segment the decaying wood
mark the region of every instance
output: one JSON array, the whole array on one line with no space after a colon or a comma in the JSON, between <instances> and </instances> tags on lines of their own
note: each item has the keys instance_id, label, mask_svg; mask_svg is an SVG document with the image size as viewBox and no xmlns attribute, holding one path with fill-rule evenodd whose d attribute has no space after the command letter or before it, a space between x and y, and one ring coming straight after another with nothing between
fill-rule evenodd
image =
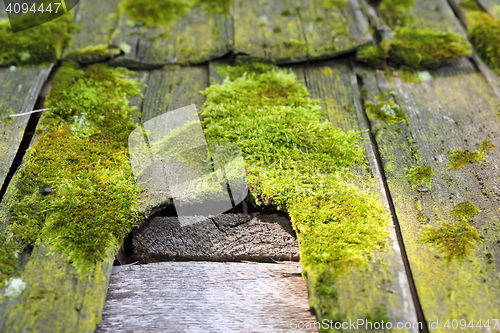
<instances>
[{"instance_id":1,"label":"decaying wood","mask_svg":"<svg viewBox=\"0 0 500 333\"><path fill-rule=\"evenodd\" d=\"M313 332L318 330L294 329L293 324L316 321L314 317L309 311L306 286L300 275L301 269L300 264L291 262L275 264L257 263L180 262L165 262L145 265L131 265L114 267L103 313L103 319L96 332L101 333L110 332L224 332Z\"/></svg>"},{"instance_id":2,"label":"decaying wood","mask_svg":"<svg viewBox=\"0 0 500 333\"><path fill-rule=\"evenodd\" d=\"M353 268L335 282L334 288L343 302L335 305L338 313L349 313L352 318L362 318L363 314L350 309L356 309L358 302L367 303L374 309L381 306L386 308L390 322L409 322L413 323L417 322L415 308L403 262L400 245L398 242L392 220L388 224L390 236L387 240L386 252L376 252L368 268ZM297 73L303 72L306 84L312 97L323 100L322 108L330 122L344 130L367 130L368 126L365 122L357 84L356 77L348 62L342 61L320 63L296 69ZM381 172L378 165L375 154L376 149L369 140L368 134L364 132L366 155L370 165L370 169L358 169L354 171L363 179L359 186L372 188L374 193L378 195L383 203L389 208L387 195L384 190ZM412 327L408 332L417 332L416 328Z\"/></svg>"},{"instance_id":3,"label":"decaying wood","mask_svg":"<svg viewBox=\"0 0 500 333\"><path fill-rule=\"evenodd\" d=\"M297 261L299 257L297 241L288 218L276 214L268 215L222 214L198 223L182 227L176 217L154 217L133 233L132 240L134 258L131 260L143 263L174 260L240 261L245 260L268 262L287 260Z\"/></svg>"},{"instance_id":4,"label":"decaying wood","mask_svg":"<svg viewBox=\"0 0 500 333\"><path fill-rule=\"evenodd\" d=\"M233 8L234 36L234 49L236 54L241 54L245 57L270 60L279 63L286 63L331 57L351 51L357 47L371 41L371 37L368 33L368 24L360 9L357 0L350 1L344 6L331 5L320 1L292 1L288 0L272 1L240 1L236 0Z\"/></svg>"},{"instance_id":5,"label":"decaying wood","mask_svg":"<svg viewBox=\"0 0 500 333\"><path fill-rule=\"evenodd\" d=\"M56 332L84 332L93 333L99 321L102 309L105 300L108 280L112 270L113 256L108 256L104 261L96 263L95 267L83 276L79 276L74 268L67 263L67 256L60 254L49 255L45 246L43 244L36 247L22 271L22 278L26 285L25 291L18 297L12 300L3 299L0 303L0 331L12 333L31 332L49 333Z\"/></svg>"},{"instance_id":6,"label":"decaying wood","mask_svg":"<svg viewBox=\"0 0 500 333\"><path fill-rule=\"evenodd\" d=\"M9 171L24 134L30 115L15 117L10 117L10 115L32 111L38 96L50 72L51 68L26 67L13 70L6 68L0 70L0 136L2 140L0 144L0 187L2 186Z\"/></svg>"},{"instance_id":7,"label":"decaying wood","mask_svg":"<svg viewBox=\"0 0 500 333\"><path fill-rule=\"evenodd\" d=\"M493 150L481 165L475 162L459 170L448 170L449 154L452 149L476 151L480 142L489 140L498 146L500 142L500 125L498 117L498 99L486 80L466 58L429 73L431 80L414 83L404 83L397 76L397 72L392 76L359 67L358 74L362 75L368 100L377 103L376 96L382 93L395 95L395 100L408 117L408 122L391 125L370 116L372 130L378 145L385 173L401 229L409 261L426 320L444 322L450 318L462 318L466 321L500 317L499 255L500 249L498 245L500 181L498 177L500 154L498 149ZM457 223L449 214L454 205L467 201L475 205L483 212L473 218L471 223L479 232L483 240L463 262L457 259L447 263L444 253L433 246L420 241L424 224L437 227L440 222ZM424 165L431 166L435 174L432 182L413 188L407 176L407 169ZM446 332L442 326L432 332Z\"/></svg>"},{"instance_id":8,"label":"decaying wood","mask_svg":"<svg viewBox=\"0 0 500 333\"><path fill-rule=\"evenodd\" d=\"M131 52L111 60L111 64L133 68L159 68L168 64L198 64L227 54L231 48L232 41L230 19L220 14L209 14L203 8L195 7L181 17L169 27L149 28L140 24L131 25L126 15L120 15L118 25L113 35L113 46L128 45Z\"/></svg>"},{"instance_id":9,"label":"decaying wood","mask_svg":"<svg viewBox=\"0 0 500 333\"><path fill-rule=\"evenodd\" d=\"M81 28L79 31L73 34L72 42L67 51L80 51L84 49L89 51L69 57L83 64L92 63L103 61L113 56L117 56L120 52L119 45L111 45L111 34L118 22L118 18L117 13L120 0L99 1L99 2L88 0L79 0L77 8L75 10L75 16L74 20ZM91 52L90 48L100 47L108 48L108 52Z\"/></svg>"}]
</instances>

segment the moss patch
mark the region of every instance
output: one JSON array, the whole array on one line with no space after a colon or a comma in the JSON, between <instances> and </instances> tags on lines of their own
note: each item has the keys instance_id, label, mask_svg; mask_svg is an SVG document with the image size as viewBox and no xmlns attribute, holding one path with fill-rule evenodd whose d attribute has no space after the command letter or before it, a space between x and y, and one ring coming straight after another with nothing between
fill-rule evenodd
<instances>
[{"instance_id":1,"label":"moss patch","mask_svg":"<svg viewBox=\"0 0 500 333\"><path fill-rule=\"evenodd\" d=\"M356 54L356 59L359 61L364 62L373 67L383 67L385 64L386 55L385 50L378 46L369 45L365 45L358 48Z\"/></svg>"},{"instance_id":2,"label":"moss patch","mask_svg":"<svg viewBox=\"0 0 500 333\"><path fill-rule=\"evenodd\" d=\"M487 156L480 151L456 150L451 150L449 153L449 157L450 161L448 162L448 166L447 170L459 169L464 168L468 165L473 163L474 161L480 164Z\"/></svg>"},{"instance_id":3,"label":"moss patch","mask_svg":"<svg viewBox=\"0 0 500 333\"><path fill-rule=\"evenodd\" d=\"M323 119L317 101L311 100L305 87L298 82L292 73L282 70L272 70L261 73L251 70L256 66L241 64L234 69L224 68L221 73L245 73L240 77L224 81L222 85L209 87L204 93L208 98L201 112L205 135L209 141L222 142L227 141L236 143L242 149L247 171L247 183L257 204L273 204L290 214L293 226L297 232L301 251L301 262L314 292L321 301L312 305L320 317L332 318L333 314L329 303L336 292L331 291L333 281L353 265L369 262L375 250L383 248L387 234L388 213L376 197L348 182L350 167L365 163L359 132L344 132Z\"/></svg>"},{"instance_id":4,"label":"moss patch","mask_svg":"<svg viewBox=\"0 0 500 333\"><path fill-rule=\"evenodd\" d=\"M471 12L468 16L470 23L468 30L468 37L479 55L492 69L499 73L500 73L500 19L493 18L486 13L478 12Z\"/></svg>"},{"instance_id":5,"label":"moss patch","mask_svg":"<svg viewBox=\"0 0 500 333\"><path fill-rule=\"evenodd\" d=\"M406 170L407 174L406 178L410 179L412 187L415 188L419 186L421 184L425 182L431 182L435 174L430 166L424 165L425 166L420 166L410 169Z\"/></svg>"},{"instance_id":6,"label":"moss patch","mask_svg":"<svg viewBox=\"0 0 500 333\"><path fill-rule=\"evenodd\" d=\"M460 222L454 223L442 222L437 228L433 228L430 226L424 226L424 230L421 234L421 240L422 242L431 244L444 253L447 263L455 259L461 261L468 255L472 254L475 248L477 243L482 241L482 240L477 229L470 225L464 220Z\"/></svg>"},{"instance_id":7,"label":"moss patch","mask_svg":"<svg viewBox=\"0 0 500 333\"><path fill-rule=\"evenodd\" d=\"M56 61L61 58L64 48L69 45L71 38L70 33L76 29L73 23L73 17L71 12L53 20L35 27L15 33L12 32L8 19L0 19L0 65L15 65L36 64L51 63ZM39 16L34 15L31 19L37 19Z\"/></svg>"},{"instance_id":8,"label":"moss patch","mask_svg":"<svg viewBox=\"0 0 500 333\"><path fill-rule=\"evenodd\" d=\"M472 219L473 217L481 212L482 211L473 204L467 201L458 204L454 206L454 207L449 214L450 216L454 217L459 221Z\"/></svg>"},{"instance_id":9,"label":"moss patch","mask_svg":"<svg viewBox=\"0 0 500 333\"><path fill-rule=\"evenodd\" d=\"M414 68L435 68L443 64L460 58L464 56L471 56L471 51L470 44L459 34L448 32L441 32L426 28L411 28L404 27L396 29L392 40L383 42L383 46L389 58L396 64L408 65Z\"/></svg>"},{"instance_id":10,"label":"moss patch","mask_svg":"<svg viewBox=\"0 0 500 333\"><path fill-rule=\"evenodd\" d=\"M114 69L101 65L94 65L83 71L70 64L66 64L58 72L51 91L46 100L46 107L53 109L45 113L37 129L38 141L27 153L24 164L18 175L18 189L13 200L10 230L16 243L36 245L43 241L48 244L51 252L61 251L67 254L70 261L81 271L92 267L93 263L103 259L111 249L117 250L122 239L137 223L137 216L133 208L137 201L138 188L131 183L127 144L128 135L135 127L132 118L133 108L128 105L127 97L139 94L140 85L127 77L128 71L121 69ZM45 188L51 189L51 194L46 194Z\"/></svg>"},{"instance_id":11,"label":"moss patch","mask_svg":"<svg viewBox=\"0 0 500 333\"><path fill-rule=\"evenodd\" d=\"M389 94L382 94L375 97L380 102L374 103L370 101L366 101L364 106L366 111L369 116L376 118L390 124L395 124L403 122L407 120L407 116L401 109L399 105L394 102Z\"/></svg>"},{"instance_id":12,"label":"moss patch","mask_svg":"<svg viewBox=\"0 0 500 333\"><path fill-rule=\"evenodd\" d=\"M0 287L2 282L6 280L15 270L17 266L17 257L18 249L12 241L7 239L4 235L0 235Z\"/></svg>"},{"instance_id":13,"label":"moss patch","mask_svg":"<svg viewBox=\"0 0 500 333\"><path fill-rule=\"evenodd\" d=\"M177 21L179 17L185 14L192 8L196 6L201 6L209 13L218 13L227 14L232 0L160 0L156 1L144 0L122 0L119 8L124 13L133 21L137 21L145 23L149 27L169 27L173 22Z\"/></svg>"}]
</instances>

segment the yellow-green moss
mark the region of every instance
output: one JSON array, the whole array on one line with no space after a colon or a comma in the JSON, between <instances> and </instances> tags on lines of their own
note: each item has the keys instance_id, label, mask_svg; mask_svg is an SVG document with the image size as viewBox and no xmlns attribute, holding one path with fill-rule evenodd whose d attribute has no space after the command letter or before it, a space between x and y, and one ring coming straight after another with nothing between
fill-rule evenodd
<instances>
[{"instance_id":1,"label":"yellow-green moss","mask_svg":"<svg viewBox=\"0 0 500 333\"><path fill-rule=\"evenodd\" d=\"M236 143L242 150L246 165L248 186L257 204L273 204L288 212L298 236L304 273L310 280L317 301L313 305L319 317L334 319L335 315L330 304L336 292L332 291L334 281L353 265L368 263L375 250L384 248L389 216L387 211L376 197L348 182L350 167L365 163L359 132L345 132L324 121L317 102L310 99L306 88L297 81L293 74L283 70L265 70L266 66L241 64L235 68L221 68L220 73L244 73L241 77L225 80L222 85L209 87L204 93L208 98L201 112L205 135L209 141L228 141ZM251 68L263 69L255 71Z\"/></svg>"},{"instance_id":2,"label":"yellow-green moss","mask_svg":"<svg viewBox=\"0 0 500 333\"><path fill-rule=\"evenodd\" d=\"M447 170L457 169L464 168L469 164L473 163L474 161L480 164L487 156L480 151L456 150L451 150L449 153L449 161Z\"/></svg>"},{"instance_id":3,"label":"yellow-green moss","mask_svg":"<svg viewBox=\"0 0 500 333\"><path fill-rule=\"evenodd\" d=\"M393 28L397 26L403 26L409 24L412 20L411 16L406 14L415 4L416 0L383 0L380 4L380 11L385 20L387 24Z\"/></svg>"},{"instance_id":4,"label":"yellow-green moss","mask_svg":"<svg viewBox=\"0 0 500 333\"><path fill-rule=\"evenodd\" d=\"M45 112L37 131L38 142L27 152L24 165L19 171L18 188L12 208L12 216L9 228L16 243L34 245L43 242L49 244L51 252L63 251L77 268L83 271L109 253L110 249L117 249L122 239L137 223L137 216L133 208L137 201L138 188L131 183L127 144L128 135L135 127L132 118L133 108L128 105L127 97L139 94L140 85L127 77L128 71L121 69L114 69L101 65L94 65L83 71L68 63L58 71L45 106L52 109ZM45 187L52 190L51 194L44 193Z\"/></svg>"},{"instance_id":5,"label":"yellow-green moss","mask_svg":"<svg viewBox=\"0 0 500 333\"><path fill-rule=\"evenodd\" d=\"M17 266L17 255L19 250L12 241L7 239L4 235L0 235L0 287L2 282L9 277L13 273Z\"/></svg>"},{"instance_id":6,"label":"yellow-green moss","mask_svg":"<svg viewBox=\"0 0 500 333\"><path fill-rule=\"evenodd\" d=\"M180 17L188 12L192 8L196 6L200 6L210 13L218 13L227 14L229 11L229 7L232 0L159 0L155 1L145 0L122 0L120 4L120 10L128 16L130 20L142 22L150 27L168 27Z\"/></svg>"},{"instance_id":7,"label":"yellow-green moss","mask_svg":"<svg viewBox=\"0 0 500 333\"><path fill-rule=\"evenodd\" d=\"M75 30L72 13L67 13L51 21L23 31L13 33L8 19L0 19L0 65L15 65L36 64L51 63L56 61L61 58L63 50L71 42L71 37L70 33ZM39 16L32 15L30 19L38 19ZM43 15L39 17L43 20Z\"/></svg>"},{"instance_id":8,"label":"yellow-green moss","mask_svg":"<svg viewBox=\"0 0 500 333\"><path fill-rule=\"evenodd\" d=\"M412 187L415 188L419 186L421 184L425 182L431 182L435 174L434 173L431 167L426 165L422 165L424 166L420 166L410 169L406 170L407 174L406 178L410 179Z\"/></svg>"},{"instance_id":9,"label":"yellow-green moss","mask_svg":"<svg viewBox=\"0 0 500 333\"><path fill-rule=\"evenodd\" d=\"M70 60L75 61L82 64L94 63L105 60L111 57L116 56L120 54L120 49L116 48L113 48L106 44L101 44L93 46L88 46L82 49L76 50L72 50L65 53L64 58L66 60Z\"/></svg>"},{"instance_id":10,"label":"yellow-green moss","mask_svg":"<svg viewBox=\"0 0 500 333\"><path fill-rule=\"evenodd\" d=\"M478 12L473 12L468 16L470 24L468 28L468 37L479 55L490 67L498 72L500 69L500 19L496 18L493 18L486 13Z\"/></svg>"},{"instance_id":11,"label":"yellow-green moss","mask_svg":"<svg viewBox=\"0 0 500 333\"><path fill-rule=\"evenodd\" d=\"M365 45L358 48L356 54L356 59L359 61L364 62L373 67L382 67L385 65L386 53L382 48L378 46L369 45Z\"/></svg>"},{"instance_id":12,"label":"yellow-green moss","mask_svg":"<svg viewBox=\"0 0 500 333\"><path fill-rule=\"evenodd\" d=\"M482 240L477 229L470 225L465 219L457 223L441 222L437 228L433 228L430 226L424 226L424 229L421 234L421 242L428 243L434 246L444 253L446 259L449 263L452 259L463 260L468 255L472 254L475 248L477 243L482 241Z\"/></svg>"},{"instance_id":13,"label":"yellow-green moss","mask_svg":"<svg viewBox=\"0 0 500 333\"><path fill-rule=\"evenodd\" d=\"M452 210L450 211L449 215L456 218L459 221L472 219L473 217L481 212L482 211L473 204L467 201L458 204L454 206Z\"/></svg>"},{"instance_id":14,"label":"yellow-green moss","mask_svg":"<svg viewBox=\"0 0 500 333\"><path fill-rule=\"evenodd\" d=\"M402 27L395 29L393 38L389 41L385 41L381 44L391 61L397 64L406 65L415 68L435 68L445 63L458 59L462 57L471 55L471 47L467 40L457 33L447 32L441 32L426 28L412 28Z\"/></svg>"},{"instance_id":15,"label":"yellow-green moss","mask_svg":"<svg viewBox=\"0 0 500 333\"><path fill-rule=\"evenodd\" d=\"M479 143L479 151L482 152L488 152L496 148L496 145L494 144L489 140L486 140Z\"/></svg>"},{"instance_id":16,"label":"yellow-green moss","mask_svg":"<svg viewBox=\"0 0 500 333\"><path fill-rule=\"evenodd\" d=\"M368 115L374 117L383 121L390 124L395 124L406 121L407 117L405 113L401 110L400 106L392 100L390 95L386 94L383 94L375 97L380 101L376 103L370 101L366 101L364 106L366 111Z\"/></svg>"}]
</instances>

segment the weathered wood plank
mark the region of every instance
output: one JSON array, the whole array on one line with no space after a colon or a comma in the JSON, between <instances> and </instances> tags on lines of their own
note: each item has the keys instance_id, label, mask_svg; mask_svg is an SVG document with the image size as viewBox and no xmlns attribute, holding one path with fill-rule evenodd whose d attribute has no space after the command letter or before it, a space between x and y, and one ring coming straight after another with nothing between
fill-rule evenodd
<instances>
[{"instance_id":1,"label":"weathered wood plank","mask_svg":"<svg viewBox=\"0 0 500 333\"><path fill-rule=\"evenodd\" d=\"M253 263L181 262L166 262L157 264L122 266L114 267L110 282L108 295L103 312L103 319L96 332L100 333L121 331L196 332L230 332L314 332L318 329L296 329L299 322L313 324L315 318L308 310L306 285L300 276L301 268L299 264L290 262L277 264Z\"/></svg>"},{"instance_id":2,"label":"weathered wood plank","mask_svg":"<svg viewBox=\"0 0 500 333\"><path fill-rule=\"evenodd\" d=\"M376 252L373 259L363 268L353 268L335 282L333 286L342 301L335 305L335 311L340 314L349 314L344 318L362 318L364 314L359 310L367 307L374 310L380 307L384 308L391 323L402 322L417 323L415 307L413 302L400 248L392 221L388 225L390 236L387 240L385 252ZM321 99L324 103L322 107L329 121L346 131L351 130L368 130L360 113L361 108L356 77L347 61L337 61L320 63L302 68L307 86L313 98ZM374 152L375 148L371 144L367 133L365 133L365 148L369 166L355 170L361 179L359 186L366 188L371 188L374 192L378 191L380 199L389 208L388 199L385 193L381 176ZM417 332L416 326L414 327L407 332Z\"/></svg>"},{"instance_id":3,"label":"weathered wood plank","mask_svg":"<svg viewBox=\"0 0 500 333\"><path fill-rule=\"evenodd\" d=\"M1 188L9 171L22 139L30 116L10 117L9 115L17 114L32 111L38 96L50 72L52 67L47 68L27 67L13 70L5 69L0 69L0 136L2 139L0 146L0 188Z\"/></svg>"},{"instance_id":4,"label":"weathered wood plank","mask_svg":"<svg viewBox=\"0 0 500 333\"><path fill-rule=\"evenodd\" d=\"M332 57L352 51L357 47L371 41L371 36L367 34L368 30L367 20L360 11L358 0L348 1L345 5L316 1L296 1L282 0L280 1L235 1L233 12L235 53L245 55L243 57L269 60L278 63L300 62L309 59L319 59Z\"/></svg>"},{"instance_id":5,"label":"weathered wood plank","mask_svg":"<svg viewBox=\"0 0 500 333\"><path fill-rule=\"evenodd\" d=\"M118 6L121 0L102 1L98 2L87 0L79 0L74 21L82 28L77 33L73 34L72 42L65 55L66 59L71 59L83 64L99 62L120 54L119 45L111 45L111 34L118 22Z\"/></svg>"},{"instance_id":6,"label":"weathered wood plank","mask_svg":"<svg viewBox=\"0 0 500 333\"><path fill-rule=\"evenodd\" d=\"M437 31L446 32L452 31L466 37L466 33L460 22L454 14L452 9L447 1L448 0L418 0L413 7L408 13L413 16L414 22L412 26L424 27L433 29Z\"/></svg>"},{"instance_id":7,"label":"weathered wood plank","mask_svg":"<svg viewBox=\"0 0 500 333\"><path fill-rule=\"evenodd\" d=\"M125 14L120 15L118 24L113 36L113 46L128 45L129 53L111 60L111 65L125 66L131 68L159 68L165 65L174 63L183 64L199 64L222 56L230 51L232 40L229 19L221 14L209 14L201 7L194 7L186 14L182 16L170 27L149 28L140 24L132 25Z\"/></svg>"},{"instance_id":8,"label":"weathered wood plank","mask_svg":"<svg viewBox=\"0 0 500 333\"><path fill-rule=\"evenodd\" d=\"M198 223L182 227L176 217L155 217L148 221L132 234L133 256L132 260L144 263L173 260L239 261L244 260L267 262L286 260L298 261L299 257L297 239L291 226L289 218L274 214L268 215L222 214Z\"/></svg>"},{"instance_id":9,"label":"weathered wood plank","mask_svg":"<svg viewBox=\"0 0 500 333\"><path fill-rule=\"evenodd\" d=\"M473 163L459 170L449 170L450 153L453 149L460 150L477 151L479 142L490 140L496 145L500 144L497 99L491 88L483 77L467 59L462 60L429 73L427 81L407 84L397 77L385 76L380 72L358 68L358 74L362 75L367 99L375 104L393 97L402 112L400 120L408 119L397 124L389 124L377 118L376 113L369 113L372 130L377 142L388 184L401 228L405 246L421 304L427 320L442 323L448 319L459 318L467 321L499 317L500 304L498 231L500 207L498 201L500 184L497 171L500 154L498 149L488 153L489 157L481 164ZM449 214L456 205L467 201L480 208L481 213L468 221L479 233L482 240L462 262L459 257L461 249L448 253L422 241L422 234L427 226L444 227L459 223ZM431 181L419 184L408 178L408 170L420 166L430 166L435 175ZM458 244L464 235L456 232L451 241ZM446 327L430 327L432 332L447 332Z\"/></svg>"},{"instance_id":10,"label":"weathered wood plank","mask_svg":"<svg viewBox=\"0 0 500 333\"><path fill-rule=\"evenodd\" d=\"M170 66L166 66L164 69L147 72L140 72L141 81L147 85L142 92L144 98L136 97L131 100L131 104L137 107L137 114L140 115L140 123L146 122L169 111L189 105L194 104L199 108L204 104L205 97L199 93L208 86L208 70L206 66L192 66L188 67ZM148 216L170 204L172 199L168 188L159 188L158 183L164 184L166 181L156 177L165 177L164 171L157 168L153 168L143 175L140 186L145 190L140 193L140 203L137 209L142 214Z\"/></svg>"}]
</instances>

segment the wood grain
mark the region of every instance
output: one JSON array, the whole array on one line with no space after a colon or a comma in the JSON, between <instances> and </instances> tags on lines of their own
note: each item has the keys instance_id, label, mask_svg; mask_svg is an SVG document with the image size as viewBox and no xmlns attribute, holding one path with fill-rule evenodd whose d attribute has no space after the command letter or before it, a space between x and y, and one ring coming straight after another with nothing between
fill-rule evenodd
<instances>
[{"instance_id":1,"label":"wood grain","mask_svg":"<svg viewBox=\"0 0 500 333\"><path fill-rule=\"evenodd\" d=\"M120 0L99 1L85 0L79 0L75 13L74 21L81 27L80 30L72 35L73 39L71 44L66 51L66 55L69 53L71 59L83 64L100 62L120 54L119 45L111 45L111 34L118 22L118 18L117 13ZM88 48L99 47L107 48L107 52L92 53ZM90 52L79 54L73 51L81 51L87 48Z\"/></svg>"},{"instance_id":2,"label":"wood grain","mask_svg":"<svg viewBox=\"0 0 500 333\"><path fill-rule=\"evenodd\" d=\"M230 19L220 14L210 14L198 7L194 7L186 14L182 16L170 27L148 28L140 24L132 25L125 14L120 15L117 27L113 34L113 45L129 44L131 52L109 61L112 65L146 69L160 68L168 64L199 64L222 56L228 53L231 48L232 41Z\"/></svg>"},{"instance_id":3,"label":"wood grain","mask_svg":"<svg viewBox=\"0 0 500 333\"><path fill-rule=\"evenodd\" d=\"M500 316L499 259L500 248L498 241L500 202L498 163L500 155L498 149L488 153L489 157L481 165L474 163L461 170L448 170L449 153L451 149L476 151L480 141L490 140L496 145L500 144L500 125L498 121L498 101L493 91L485 79L468 60L464 59L429 73L433 80L416 83L404 83L397 76L397 71L387 77L383 73L358 67L358 74L362 75L367 99L375 103L375 97L382 93L391 93L408 118L408 122L391 125L370 116L371 127L379 148L389 188L392 196L420 301L427 320L444 322L449 318L479 319L494 318ZM436 226L442 221L453 223L453 218L448 215L455 205L468 200L483 211L471 221L483 239L472 256L467 257L463 262L457 260L447 263L444 254L432 246L421 242L420 235L424 225ZM421 165L431 165L435 175L431 183L415 188L411 186L406 170ZM445 328L441 327L431 332L447 332Z\"/></svg>"},{"instance_id":4,"label":"wood grain","mask_svg":"<svg viewBox=\"0 0 500 333\"><path fill-rule=\"evenodd\" d=\"M176 217L155 217L148 221L132 234L133 260L143 263L174 260L240 261L245 260L268 262L287 260L298 261L299 257L297 240L291 226L289 218L274 214L268 215L222 214L198 223L182 227Z\"/></svg>"},{"instance_id":5,"label":"wood grain","mask_svg":"<svg viewBox=\"0 0 500 333\"><path fill-rule=\"evenodd\" d=\"M182 262L165 262L145 265L131 265L114 267L108 294L103 313L103 319L96 332L100 333L121 331L126 332L296 332L313 332L318 330L292 330L291 321L302 322L314 322L315 318L309 311L306 285L300 276L301 270L300 264L289 262L276 264L254 263Z\"/></svg>"},{"instance_id":6,"label":"wood grain","mask_svg":"<svg viewBox=\"0 0 500 333\"><path fill-rule=\"evenodd\" d=\"M32 111L41 90L50 72L52 67L39 68L37 67L27 67L25 68L18 68L12 71L6 68L0 70L0 137L2 138L0 144L0 187L2 186L11 167L13 160L17 153L27 125L30 116L10 117L10 115Z\"/></svg>"}]
</instances>

